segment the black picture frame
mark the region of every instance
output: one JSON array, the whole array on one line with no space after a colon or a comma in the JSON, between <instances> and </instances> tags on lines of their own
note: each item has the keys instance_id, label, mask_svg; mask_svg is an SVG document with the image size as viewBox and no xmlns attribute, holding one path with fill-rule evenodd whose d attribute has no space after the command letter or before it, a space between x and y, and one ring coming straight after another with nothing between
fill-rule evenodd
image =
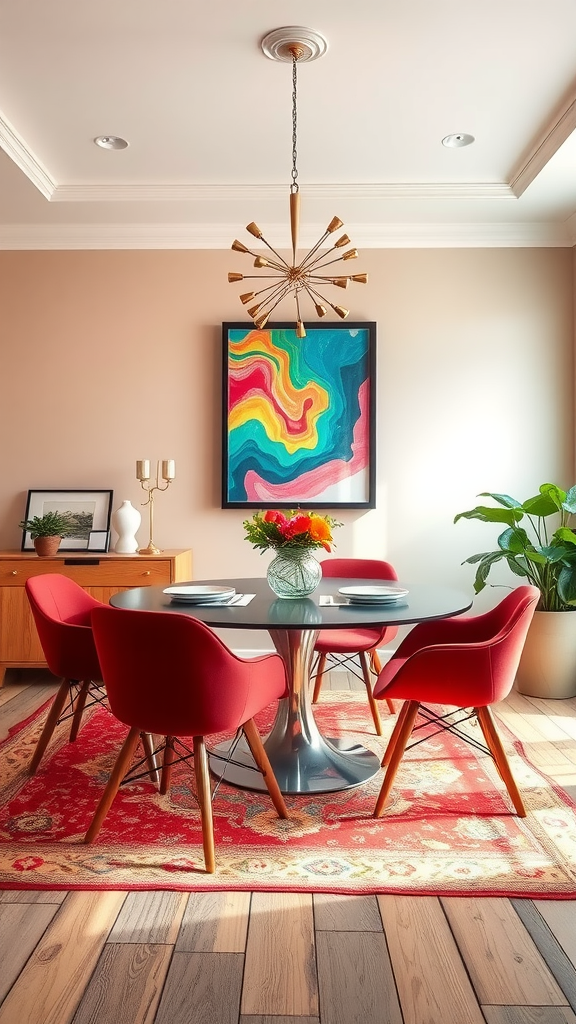
<instances>
[{"instance_id":1,"label":"black picture frame","mask_svg":"<svg viewBox=\"0 0 576 1024\"><path fill-rule=\"evenodd\" d=\"M329 323L306 324L306 338L296 338L295 323L271 323L259 330L250 322L223 322L222 327L222 508L374 509L375 505L376 431L376 322L370 321L341 324Z\"/></svg>"},{"instance_id":2,"label":"black picture frame","mask_svg":"<svg viewBox=\"0 0 576 1024\"><path fill-rule=\"evenodd\" d=\"M71 490L59 489L28 490L24 521L43 516L48 511L69 512L79 517L79 530L77 535L62 538L58 551L87 551L90 533L96 531L109 531L113 498L113 490L103 489L90 490L86 489ZM21 551L34 551L34 544L29 531L23 531Z\"/></svg>"},{"instance_id":3,"label":"black picture frame","mask_svg":"<svg viewBox=\"0 0 576 1024\"><path fill-rule=\"evenodd\" d=\"M104 553L108 552L110 540L110 530L92 530L89 534L87 549L89 551Z\"/></svg>"}]
</instances>

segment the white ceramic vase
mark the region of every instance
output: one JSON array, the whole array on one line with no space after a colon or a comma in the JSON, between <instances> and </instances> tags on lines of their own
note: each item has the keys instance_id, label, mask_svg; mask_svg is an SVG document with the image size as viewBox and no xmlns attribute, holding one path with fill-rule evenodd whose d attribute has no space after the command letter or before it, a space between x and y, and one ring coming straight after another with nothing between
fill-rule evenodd
<instances>
[{"instance_id":1,"label":"white ceramic vase","mask_svg":"<svg viewBox=\"0 0 576 1024\"><path fill-rule=\"evenodd\" d=\"M135 535L139 528L141 523L141 513L133 506L129 500L124 500L119 508L113 512L111 519L112 525L115 530L118 534L118 538L114 546L114 552L122 554L132 554L137 552L138 548L138 543Z\"/></svg>"},{"instance_id":2,"label":"white ceramic vase","mask_svg":"<svg viewBox=\"0 0 576 1024\"><path fill-rule=\"evenodd\" d=\"M558 699L568 698L576 695L576 610L558 612L536 611L531 623L521 657L515 684L516 689L521 693L536 697Z\"/></svg>"}]
</instances>

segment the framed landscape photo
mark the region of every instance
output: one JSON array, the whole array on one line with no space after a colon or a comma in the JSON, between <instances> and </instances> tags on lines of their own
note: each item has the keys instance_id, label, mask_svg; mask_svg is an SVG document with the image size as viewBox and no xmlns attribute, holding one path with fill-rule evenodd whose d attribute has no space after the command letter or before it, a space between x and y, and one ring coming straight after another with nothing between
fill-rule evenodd
<instances>
[{"instance_id":1,"label":"framed landscape photo","mask_svg":"<svg viewBox=\"0 0 576 1024\"><path fill-rule=\"evenodd\" d=\"M267 324L262 330L245 323L223 323L223 413L222 508L374 508L375 498L375 387L376 323L358 322L344 325L331 323L306 326L306 338L297 338L294 323Z\"/></svg>"},{"instance_id":2,"label":"framed landscape photo","mask_svg":"<svg viewBox=\"0 0 576 1024\"><path fill-rule=\"evenodd\" d=\"M49 512L69 513L76 524L73 535L62 538L58 551L80 551L89 549L90 534L96 531L109 531L113 497L113 490L29 490L24 520L28 521L36 517L41 517ZM29 531L23 531L22 551L34 550L34 545Z\"/></svg>"}]
</instances>

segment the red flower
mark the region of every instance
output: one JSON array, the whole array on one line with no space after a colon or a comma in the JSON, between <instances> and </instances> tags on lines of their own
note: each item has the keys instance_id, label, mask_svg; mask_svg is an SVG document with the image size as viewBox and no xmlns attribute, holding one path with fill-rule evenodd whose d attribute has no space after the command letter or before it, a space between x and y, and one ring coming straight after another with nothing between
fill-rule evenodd
<instances>
[{"instance_id":1,"label":"red flower","mask_svg":"<svg viewBox=\"0 0 576 1024\"><path fill-rule=\"evenodd\" d=\"M281 512L277 510L267 510L263 518L265 522L275 523L282 532L288 523L286 516Z\"/></svg>"},{"instance_id":2,"label":"red flower","mask_svg":"<svg viewBox=\"0 0 576 1024\"><path fill-rule=\"evenodd\" d=\"M286 528L281 528L281 531L286 538L292 538L308 532L310 528L311 522L310 516L300 513L291 518L286 524Z\"/></svg>"}]
</instances>

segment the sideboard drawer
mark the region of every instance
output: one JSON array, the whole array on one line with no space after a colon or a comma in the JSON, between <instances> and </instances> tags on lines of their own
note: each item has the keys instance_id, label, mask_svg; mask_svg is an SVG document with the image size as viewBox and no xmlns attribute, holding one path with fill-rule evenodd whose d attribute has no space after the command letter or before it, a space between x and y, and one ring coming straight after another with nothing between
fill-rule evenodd
<instances>
[{"instance_id":1,"label":"sideboard drawer","mask_svg":"<svg viewBox=\"0 0 576 1024\"><path fill-rule=\"evenodd\" d=\"M126 560L107 560L72 554L64 559L55 559L45 558L27 561L0 560L0 586L23 586L28 578L49 573L56 573L67 576L83 587L98 586L108 586L131 587L166 584L171 581L171 563L169 559L149 561L143 557Z\"/></svg>"}]
</instances>

